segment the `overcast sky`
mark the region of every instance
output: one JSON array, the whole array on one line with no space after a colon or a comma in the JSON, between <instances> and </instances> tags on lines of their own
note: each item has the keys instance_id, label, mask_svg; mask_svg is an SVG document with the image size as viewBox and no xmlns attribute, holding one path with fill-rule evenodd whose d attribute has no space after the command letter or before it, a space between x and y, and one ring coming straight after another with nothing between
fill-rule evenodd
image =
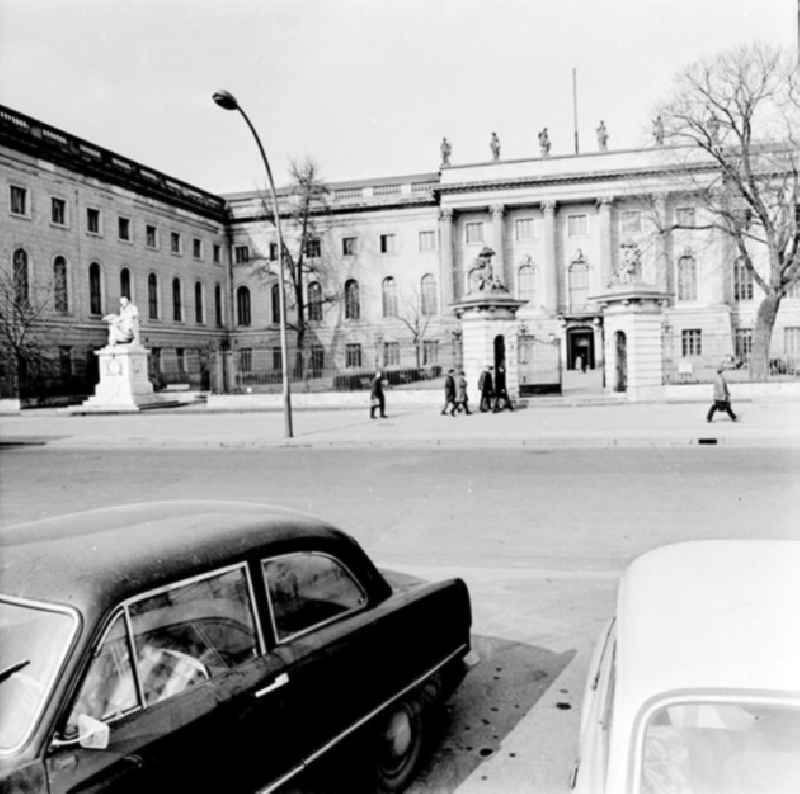
<instances>
[{"instance_id":1,"label":"overcast sky","mask_svg":"<svg viewBox=\"0 0 800 794\"><path fill-rule=\"evenodd\" d=\"M577 67L580 149L596 150L595 126L602 117L610 134L609 148L634 147L646 141L653 107L668 91L674 74L685 64L736 44L757 39L794 47L797 0L334 0L0 0L0 102L209 190L223 192L263 187L264 179L257 150L240 116L213 106L211 93L225 87L236 95L260 132L278 182L286 181L289 157L313 156L327 180L341 180L436 171L443 134L453 143L453 163L488 160L490 131L500 135L503 159L537 155L537 131L548 126L555 154L572 152L571 67Z\"/></svg>"}]
</instances>

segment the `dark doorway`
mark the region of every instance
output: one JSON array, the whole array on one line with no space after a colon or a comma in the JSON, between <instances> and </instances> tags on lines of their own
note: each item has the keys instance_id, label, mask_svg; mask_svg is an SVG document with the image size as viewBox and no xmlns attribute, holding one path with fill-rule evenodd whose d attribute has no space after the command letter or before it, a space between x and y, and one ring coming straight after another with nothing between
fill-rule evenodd
<instances>
[{"instance_id":1,"label":"dark doorway","mask_svg":"<svg viewBox=\"0 0 800 794\"><path fill-rule=\"evenodd\" d=\"M505 340L503 335L497 335L494 340L494 361L495 373L500 365L505 366Z\"/></svg>"},{"instance_id":2,"label":"dark doorway","mask_svg":"<svg viewBox=\"0 0 800 794\"><path fill-rule=\"evenodd\" d=\"M578 328L567 330L567 369L572 370L593 370L595 366L594 333L592 329Z\"/></svg>"},{"instance_id":3,"label":"dark doorway","mask_svg":"<svg viewBox=\"0 0 800 794\"><path fill-rule=\"evenodd\" d=\"M95 352L101 348L93 349L87 349L86 360L85 379L86 389L88 394L93 394L100 379L99 358Z\"/></svg>"},{"instance_id":4,"label":"dark doorway","mask_svg":"<svg viewBox=\"0 0 800 794\"><path fill-rule=\"evenodd\" d=\"M615 387L615 391L624 393L627 389L627 342L625 333L621 331L617 331L615 335L615 345L616 357L615 368L616 372Z\"/></svg>"}]
</instances>

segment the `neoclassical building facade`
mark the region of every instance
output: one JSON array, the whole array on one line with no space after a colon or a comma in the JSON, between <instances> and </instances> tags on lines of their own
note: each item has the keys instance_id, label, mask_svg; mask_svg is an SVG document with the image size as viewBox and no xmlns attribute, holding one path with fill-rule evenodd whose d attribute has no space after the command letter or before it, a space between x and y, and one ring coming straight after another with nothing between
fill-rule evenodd
<instances>
[{"instance_id":1,"label":"neoclassical building facade","mask_svg":"<svg viewBox=\"0 0 800 794\"><path fill-rule=\"evenodd\" d=\"M445 368L464 365L462 305L479 293L479 255L490 248L493 279L521 304L497 354L514 370L515 388L531 393L561 384L612 390L626 387L620 367L620 343L627 345L631 362L659 359L653 377L665 382L703 379L722 357L748 355L759 291L727 242L716 233L685 230L657 233L674 222L689 226L702 213L670 168L668 147L446 165L413 175L328 184L328 196L311 211L312 233L305 252L310 269L304 276L305 363L302 375L306 385L340 386L378 366L388 372L437 374ZM143 343L151 349L156 377L225 389L269 387L280 379L280 359L276 236L262 194L251 192L217 196L12 110L0 106L0 262L11 283L44 305L36 323L46 329L62 377L90 378L94 352L106 338L103 317L124 293L139 306ZM788 369L800 366L800 292L795 288L783 301L773 337L773 355ZM297 199L284 189L278 193L289 247L296 254L297 229L291 225ZM294 297L287 290L290 360L294 361ZM623 296L618 288L635 284L640 293ZM647 341L634 356L638 329ZM620 325L630 303L640 308Z\"/></svg>"}]
</instances>

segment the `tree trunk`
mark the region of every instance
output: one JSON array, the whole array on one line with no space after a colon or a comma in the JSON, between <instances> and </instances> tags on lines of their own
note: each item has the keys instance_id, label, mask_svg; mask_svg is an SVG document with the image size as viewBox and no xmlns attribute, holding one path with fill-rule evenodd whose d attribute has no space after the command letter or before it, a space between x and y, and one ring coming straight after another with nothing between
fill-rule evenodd
<instances>
[{"instance_id":1,"label":"tree trunk","mask_svg":"<svg viewBox=\"0 0 800 794\"><path fill-rule=\"evenodd\" d=\"M774 326L780 302L780 293L770 290L759 305L755 324L749 370L751 379L759 381L766 381L769 375L769 360L770 344Z\"/></svg>"},{"instance_id":2,"label":"tree trunk","mask_svg":"<svg viewBox=\"0 0 800 794\"><path fill-rule=\"evenodd\" d=\"M304 309L302 297L302 277L298 274L298 283L295 292L295 297L297 309L296 355L295 356L295 378L302 379L304 368L304 348L305 326Z\"/></svg>"},{"instance_id":3,"label":"tree trunk","mask_svg":"<svg viewBox=\"0 0 800 794\"><path fill-rule=\"evenodd\" d=\"M421 343L418 338L415 342L416 369L417 367L418 371L421 367Z\"/></svg>"}]
</instances>

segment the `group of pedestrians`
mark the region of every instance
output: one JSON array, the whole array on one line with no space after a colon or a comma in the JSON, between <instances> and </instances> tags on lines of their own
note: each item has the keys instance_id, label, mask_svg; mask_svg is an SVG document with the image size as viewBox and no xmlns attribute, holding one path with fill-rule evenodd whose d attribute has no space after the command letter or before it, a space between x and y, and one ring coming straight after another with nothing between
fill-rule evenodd
<instances>
[{"instance_id":1,"label":"group of pedestrians","mask_svg":"<svg viewBox=\"0 0 800 794\"><path fill-rule=\"evenodd\" d=\"M505 369L503 365L499 365L495 374L493 366L486 365L479 376L477 387L480 395L479 410L483 413L490 411L497 413L506 408L513 412L513 407L507 392ZM464 371L460 370L456 378L455 370L450 369L445 377L444 388L444 405L441 411L441 415L455 416L456 412L470 415L467 388L468 386Z\"/></svg>"}]
</instances>

